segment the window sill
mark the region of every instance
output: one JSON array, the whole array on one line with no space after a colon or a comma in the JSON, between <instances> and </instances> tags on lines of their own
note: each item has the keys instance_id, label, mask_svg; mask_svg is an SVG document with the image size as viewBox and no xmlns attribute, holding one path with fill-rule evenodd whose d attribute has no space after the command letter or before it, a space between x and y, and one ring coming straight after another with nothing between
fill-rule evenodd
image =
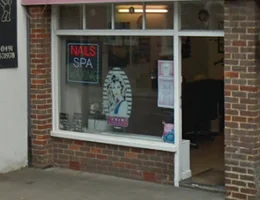
<instances>
[{"instance_id":1,"label":"window sill","mask_svg":"<svg viewBox=\"0 0 260 200\"><path fill-rule=\"evenodd\" d=\"M158 136L158 138L146 136L142 136L138 137L138 136L133 137L125 135L119 135L107 133L98 134L86 133L73 132L69 131L63 131L59 130L57 131L53 131L51 132L51 136L61 138L80 140L85 141L101 143L114 145L131 147L148 149L164 151L169 152L176 152L177 149L175 144L166 143L162 141Z\"/></svg>"}]
</instances>

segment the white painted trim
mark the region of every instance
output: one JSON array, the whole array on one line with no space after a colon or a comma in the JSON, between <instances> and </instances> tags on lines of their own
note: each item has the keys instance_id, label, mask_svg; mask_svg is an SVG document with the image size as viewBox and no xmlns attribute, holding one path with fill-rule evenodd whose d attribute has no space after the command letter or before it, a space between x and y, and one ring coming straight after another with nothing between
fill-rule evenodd
<instances>
[{"instance_id":1,"label":"white painted trim","mask_svg":"<svg viewBox=\"0 0 260 200\"><path fill-rule=\"evenodd\" d=\"M51 46L51 70L52 76L51 74L52 80L52 126L54 130L58 130L59 118L58 112L59 104L59 70L58 72L59 59L57 59L57 53L59 56L59 47L58 43L59 39L58 36L55 35L55 28L59 27L59 10L58 6L52 6L51 21L51 41L52 39Z\"/></svg>"},{"instance_id":2,"label":"white painted trim","mask_svg":"<svg viewBox=\"0 0 260 200\"><path fill-rule=\"evenodd\" d=\"M173 42L174 50L174 89L175 87L174 94L175 99L174 106L174 116L175 138L175 142L177 149L175 154L174 155L174 183L175 187L179 187L179 183L181 179L181 156L180 158L181 152L182 137L181 122L181 79L181 39L178 35L179 28L181 27L180 20L179 15L180 17L180 12L179 7L180 9L180 5L177 1L174 4L174 38Z\"/></svg>"},{"instance_id":3,"label":"white painted trim","mask_svg":"<svg viewBox=\"0 0 260 200\"><path fill-rule=\"evenodd\" d=\"M189 178L193 175L192 174L191 170L186 170L188 171L183 171L181 172L181 176L182 180L184 180Z\"/></svg>"},{"instance_id":4,"label":"white painted trim","mask_svg":"<svg viewBox=\"0 0 260 200\"><path fill-rule=\"evenodd\" d=\"M82 27L84 31L87 27L87 22L86 9L86 5L85 3L82 7L82 13L83 11L82 16L82 24L83 22Z\"/></svg>"},{"instance_id":5,"label":"white painted trim","mask_svg":"<svg viewBox=\"0 0 260 200\"><path fill-rule=\"evenodd\" d=\"M182 140L181 147L181 180L184 180L191 177L192 174L190 168L190 141L188 140Z\"/></svg>"},{"instance_id":6,"label":"white painted trim","mask_svg":"<svg viewBox=\"0 0 260 200\"><path fill-rule=\"evenodd\" d=\"M219 30L213 31L203 30L199 31L201 30L182 30L178 32L178 36L182 36L199 37L224 37L224 31Z\"/></svg>"},{"instance_id":7,"label":"white painted trim","mask_svg":"<svg viewBox=\"0 0 260 200\"><path fill-rule=\"evenodd\" d=\"M89 29L87 30L56 30L55 33L58 36L173 36L173 30L166 29L150 30L137 30L139 29L133 30L124 29L126 30L108 30L110 29L103 30Z\"/></svg>"},{"instance_id":8,"label":"white painted trim","mask_svg":"<svg viewBox=\"0 0 260 200\"><path fill-rule=\"evenodd\" d=\"M145 30L146 28L146 2L143 2L143 10L142 23L142 29Z\"/></svg>"},{"instance_id":9,"label":"white painted trim","mask_svg":"<svg viewBox=\"0 0 260 200\"><path fill-rule=\"evenodd\" d=\"M115 28L115 6L113 2L111 5L111 29L114 30Z\"/></svg>"},{"instance_id":10,"label":"white painted trim","mask_svg":"<svg viewBox=\"0 0 260 200\"><path fill-rule=\"evenodd\" d=\"M163 142L161 138L156 139L151 137L143 137L145 136L138 137L138 135L137 134L134 138L126 135L123 136L114 134L107 133L95 134L87 133L83 133L67 131L52 131L50 136L62 138L79 140L93 142L109 144L114 145L131 147L148 149L157 150L169 152L176 152L176 145L174 144L167 143Z\"/></svg>"},{"instance_id":11,"label":"white painted trim","mask_svg":"<svg viewBox=\"0 0 260 200\"><path fill-rule=\"evenodd\" d=\"M204 30L200 31L196 30L186 30L178 31L178 32L173 29L165 29L143 30L135 29L127 30L129 29L121 30L100 29L88 29L84 30L56 30L55 33L58 36L159 36L157 35L164 36L173 36L173 33L176 33L177 36L181 36L200 37L224 37L224 31L210 31Z\"/></svg>"}]
</instances>

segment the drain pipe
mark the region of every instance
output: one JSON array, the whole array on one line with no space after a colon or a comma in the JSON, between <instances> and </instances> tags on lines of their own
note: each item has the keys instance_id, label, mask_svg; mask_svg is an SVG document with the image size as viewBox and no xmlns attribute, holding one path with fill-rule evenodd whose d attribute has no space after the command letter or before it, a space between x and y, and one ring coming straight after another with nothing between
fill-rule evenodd
<instances>
[{"instance_id":1,"label":"drain pipe","mask_svg":"<svg viewBox=\"0 0 260 200\"><path fill-rule=\"evenodd\" d=\"M30 93L30 89L31 83L30 78L31 80L30 71L30 25L29 10L28 6L27 5L25 11L27 14L26 19L27 37L27 42L26 46L27 50L27 95L28 93L27 97L28 115L28 146L28 167L32 167L32 144L31 121L31 110Z\"/></svg>"}]
</instances>

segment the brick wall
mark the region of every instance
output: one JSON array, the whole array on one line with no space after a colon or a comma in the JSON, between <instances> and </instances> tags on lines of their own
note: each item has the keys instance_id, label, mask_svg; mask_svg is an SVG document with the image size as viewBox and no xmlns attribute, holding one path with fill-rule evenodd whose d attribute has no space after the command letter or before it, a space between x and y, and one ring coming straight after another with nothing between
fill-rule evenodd
<instances>
[{"instance_id":1,"label":"brick wall","mask_svg":"<svg viewBox=\"0 0 260 200\"><path fill-rule=\"evenodd\" d=\"M111 145L99 144L95 143L64 139L59 139L55 138L53 143L54 151L54 165L58 167L68 168L76 170L98 173L117 176L127 178L147 181L168 184L173 184L174 157L172 153L150 150L133 148Z\"/></svg>"},{"instance_id":2,"label":"brick wall","mask_svg":"<svg viewBox=\"0 0 260 200\"><path fill-rule=\"evenodd\" d=\"M51 144L50 131L52 126L51 93L51 58L50 51L51 53L50 20L50 7L40 6L30 7L29 6L28 11L30 22L30 75L31 79L30 84L30 94L31 124L32 160L32 165L39 167L43 167L47 166L52 163L52 148Z\"/></svg>"},{"instance_id":3,"label":"brick wall","mask_svg":"<svg viewBox=\"0 0 260 200\"><path fill-rule=\"evenodd\" d=\"M259 192L259 175L258 170L260 157L259 156L260 151L259 138L260 134L259 119L260 114L259 89L260 85L259 70L259 63L257 55L258 47L258 35L260 22L259 7L254 0L238 0L234 1L226 1L225 8L225 95L225 144L226 194L226 199L255 199Z\"/></svg>"}]
</instances>

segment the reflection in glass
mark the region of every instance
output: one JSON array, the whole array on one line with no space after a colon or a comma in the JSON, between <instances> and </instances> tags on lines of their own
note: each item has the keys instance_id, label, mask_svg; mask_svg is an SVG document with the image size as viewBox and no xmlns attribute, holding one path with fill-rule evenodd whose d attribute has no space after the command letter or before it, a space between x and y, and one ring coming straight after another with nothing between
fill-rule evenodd
<instances>
[{"instance_id":1,"label":"reflection in glass","mask_svg":"<svg viewBox=\"0 0 260 200\"><path fill-rule=\"evenodd\" d=\"M82 6L80 5L63 5L59 7L60 9L60 18L59 16L60 22L60 29L82 29L82 23L83 25L82 16Z\"/></svg>"},{"instance_id":2,"label":"reflection in glass","mask_svg":"<svg viewBox=\"0 0 260 200\"><path fill-rule=\"evenodd\" d=\"M142 25L143 23L142 19L143 13L143 4L115 4L114 14L115 16L115 29L142 29Z\"/></svg>"},{"instance_id":3,"label":"reflection in glass","mask_svg":"<svg viewBox=\"0 0 260 200\"><path fill-rule=\"evenodd\" d=\"M173 29L173 3L171 2L162 2L158 3L148 3L144 5L142 4L116 4L115 7L115 29L142 29L143 27L143 16L145 13L145 28L148 29Z\"/></svg>"},{"instance_id":4,"label":"reflection in glass","mask_svg":"<svg viewBox=\"0 0 260 200\"><path fill-rule=\"evenodd\" d=\"M147 8L148 12L146 12L146 29L173 29L173 16L174 18L173 11L173 2L161 2L159 3L147 3L146 6L146 10Z\"/></svg>"},{"instance_id":5,"label":"reflection in glass","mask_svg":"<svg viewBox=\"0 0 260 200\"><path fill-rule=\"evenodd\" d=\"M86 7L86 28L89 29L110 29L111 27L110 22L111 24L111 4L87 4Z\"/></svg>"},{"instance_id":6,"label":"reflection in glass","mask_svg":"<svg viewBox=\"0 0 260 200\"><path fill-rule=\"evenodd\" d=\"M197 29L208 30L223 30L224 14L224 1L206 0L207 1L197 2L181 2L181 24L182 24L181 28L184 29L193 30Z\"/></svg>"}]
</instances>

